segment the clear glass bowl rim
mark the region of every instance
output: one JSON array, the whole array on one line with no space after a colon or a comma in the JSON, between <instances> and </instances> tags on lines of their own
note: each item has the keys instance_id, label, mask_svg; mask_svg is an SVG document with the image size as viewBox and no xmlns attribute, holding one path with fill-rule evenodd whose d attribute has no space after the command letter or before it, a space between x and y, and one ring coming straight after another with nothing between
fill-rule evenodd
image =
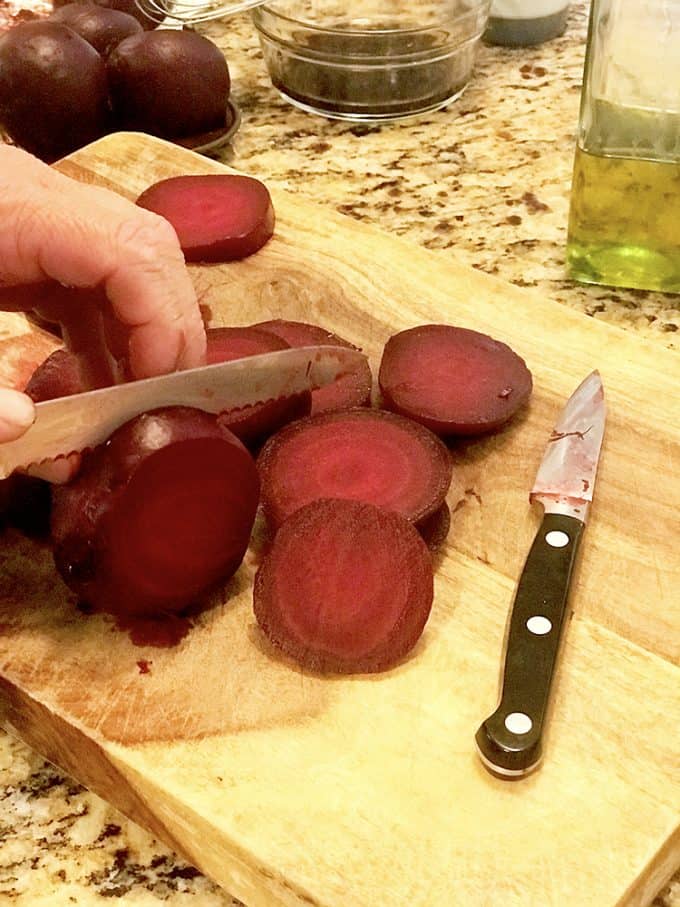
<instances>
[{"instance_id":1,"label":"clear glass bowl rim","mask_svg":"<svg viewBox=\"0 0 680 907\"><path fill-rule=\"evenodd\" d=\"M304 19L295 18L279 11L266 2L260 3L251 8L250 13L257 28L257 20L260 15L265 13L273 18L310 31L331 35L339 35L357 37L369 37L377 35L411 35L431 32L437 29L464 20L467 16L477 15L482 11L490 12L491 0L479 0L476 5L472 6L460 15L453 17L444 17L426 25L403 28L336 28L323 25Z\"/></svg>"}]
</instances>

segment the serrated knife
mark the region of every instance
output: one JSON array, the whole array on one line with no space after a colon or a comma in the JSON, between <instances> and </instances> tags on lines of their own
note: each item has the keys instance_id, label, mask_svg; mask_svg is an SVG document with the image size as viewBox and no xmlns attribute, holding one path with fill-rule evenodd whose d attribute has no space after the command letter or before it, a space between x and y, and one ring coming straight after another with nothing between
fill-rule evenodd
<instances>
[{"instance_id":1,"label":"serrated knife","mask_svg":"<svg viewBox=\"0 0 680 907\"><path fill-rule=\"evenodd\" d=\"M494 713L482 723L476 734L476 742L482 761L492 773L509 778L524 776L538 766L542 755L542 739L565 618L571 577L592 496L604 431L606 413L602 380L595 370L580 385L568 400L551 434L529 500L543 504L544 514L518 583L508 626L500 703Z\"/></svg>"},{"instance_id":2,"label":"serrated knife","mask_svg":"<svg viewBox=\"0 0 680 907\"><path fill-rule=\"evenodd\" d=\"M343 374L353 370L366 356L351 348L328 346L312 346L277 351L113 386L36 404L36 419L21 439L0 444L0 479L9 476L13 471L96 446L106 440L115 429L138 414L160 407L178 405L194 407L215 413L228 411L295 394L331 383Z\"/></svg>"}]
</instances>

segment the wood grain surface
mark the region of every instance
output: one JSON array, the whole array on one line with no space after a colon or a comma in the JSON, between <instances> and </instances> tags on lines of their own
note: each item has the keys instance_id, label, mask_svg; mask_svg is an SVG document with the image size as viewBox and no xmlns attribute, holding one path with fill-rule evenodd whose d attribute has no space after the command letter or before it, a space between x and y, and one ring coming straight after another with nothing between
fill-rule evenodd
<instances>
[{"instance_id":1,"label":"wood grain surface","mask_svg":"<svg viewBox=\"0 0 680 907\"><path fill-rule=\"evenodd\" d=\"M276 193L277 234L259 254L236 264L190 267L210 324L245 324L274 317L315 321L364 347L375 367L390 333L423 322L448 322L484 331L514 346L534 372L535 390L527 412L496 436L451 445L457 474L449 499L453 525L437 566L434 610L421 642L405 663L380 676L334 678L306 674L270 651L257 632L251 608L251 581L260 555L256 538L242 567L176 648L137 647L105 617L84 617L55 573L48 550L8 532L0 549L0 715L2 724L169 843L251 907L315 904L330 907L435 907L452 904L515 907L646 905L680 861L678 742L680 564L678 559L680 367L675 354L433 253L282 193ZM528 492L554 420L569 394L593 367L603 375L609 414L595 497L571 599L574 616L567 630L544 766L522 782L498 781L485 772L475 754L474 731L495 704L503 634L514 585L541 515L528 505ZM64 173L134 197L154 180L176 174L220 171L222 166L169 144L132 133L105 137L59 164ZM37 362L55 342L16 315L0 319L0 381L22 384L30 356Z\"/></svg>"}]
</instances>

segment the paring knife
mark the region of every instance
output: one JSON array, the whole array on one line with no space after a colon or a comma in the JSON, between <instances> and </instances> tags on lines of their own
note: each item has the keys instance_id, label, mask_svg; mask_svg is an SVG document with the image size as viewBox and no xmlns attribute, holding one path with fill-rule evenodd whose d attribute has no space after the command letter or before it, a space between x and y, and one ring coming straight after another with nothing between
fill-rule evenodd
<instances>
[{"instance_id":1,"label":"paring knife","mask_svg":"<svg viewBox=\"0 0 680 907\"><path fill-rule=\"evenodd\" d=\"M507 637L500 704L494 713L482 723L475 736L481 760L492 773L511 778L526 775L539 765L542 754L542 738L565 617L571 576L593 493L594 482L603 438L606 412L603 387L599 373L595 370L579 386L568 401L551 435L530 496L530 502L538 501L544 506L544 515L521 574L511 612Z\"/></svg>"},{"instance_id":2,"label":"paring knife","mask_svg":"<svg viewBox=\"0 0 680 907\"><path fill-rule=\"evenodd\" d=\"M317 388L332 382L365 359L365 355L350 348L330 346L312 346L283 350L122 384L36 404L35 422L21 438L0 445L0 479L9 476L14 470L96 446L106 440L115 429L138 414L160 407L178 405L194 407L215 413L228 411Z\"/></svg>"}]
</instances>

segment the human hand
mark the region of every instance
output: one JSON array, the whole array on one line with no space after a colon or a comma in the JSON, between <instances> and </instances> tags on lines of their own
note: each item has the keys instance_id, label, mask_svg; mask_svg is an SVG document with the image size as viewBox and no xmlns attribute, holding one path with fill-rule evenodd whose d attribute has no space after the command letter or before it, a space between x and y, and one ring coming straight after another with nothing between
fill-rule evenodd
<instances>
[{"instance_id":1,"label":"human hand","mask_svg":"<svg viewBox=\"0 0 680 907\"><path fill-rule=\"evenodd\" d=\"M0 145L0 310L33 311L61 324L64 340L77 356L82 373L89 386L100 386L128 378L141 378L203 364L205 356L205 333L195 294L175 232L167 221L108 190L71 180L17 148ZM33 405L27 396L3 388L0 392L0 442L20 436L33 421Z\"/></svg>"}]
</instances>

